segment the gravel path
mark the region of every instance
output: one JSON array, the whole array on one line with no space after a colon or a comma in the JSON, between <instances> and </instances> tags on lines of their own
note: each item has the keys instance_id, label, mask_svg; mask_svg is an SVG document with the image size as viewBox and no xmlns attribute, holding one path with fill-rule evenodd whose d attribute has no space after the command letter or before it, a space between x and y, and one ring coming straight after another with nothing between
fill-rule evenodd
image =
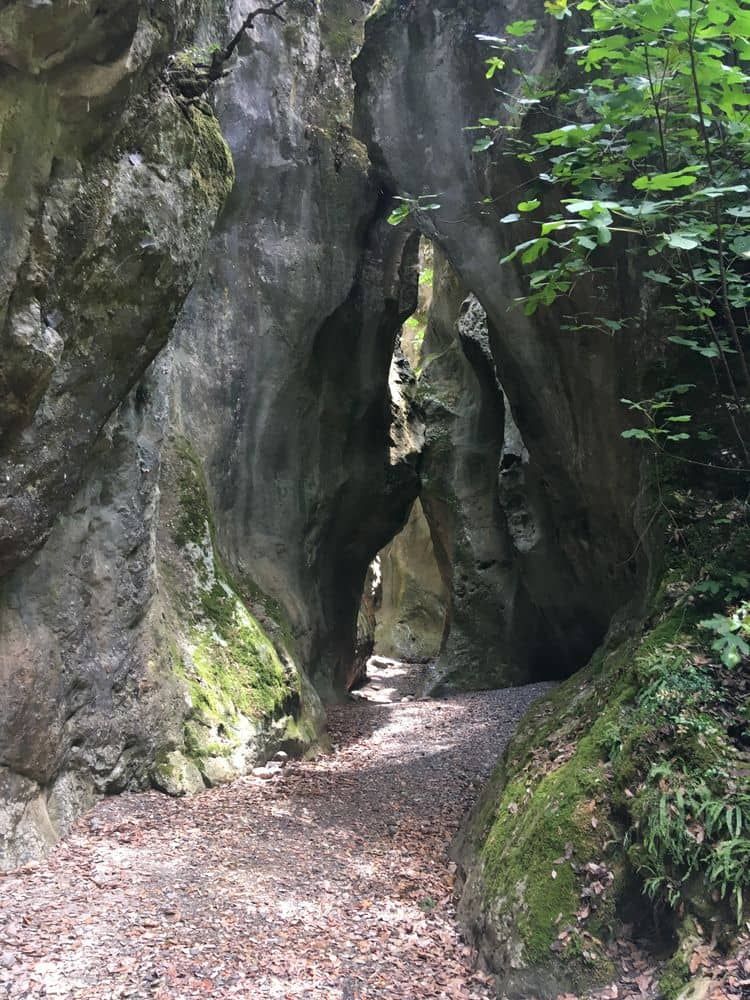
<instances>
[{"instance_id":1,"label":"gravel path","mask_svg":"<svg viewBox=\"0 0 750 1000\"><path fill-rule=\"evenodd\" d=\"M191 998L330 998L354 1000L437 998L486 1000L495 995L486 976L472 971L472 952L457 935L452 898L453 873L445 849L461 818L526 708L544 689L543 685L434 700L401 700L411 678L400 665L379 662L366 698L330 711L330 728L335 752L308 763L292 762L273 778L251 776L190 799L174 800L155 792L105 799L86 815L45 862L0 878L0 998L150 998L184 1000Z\"/></svg>"}]
</instances>

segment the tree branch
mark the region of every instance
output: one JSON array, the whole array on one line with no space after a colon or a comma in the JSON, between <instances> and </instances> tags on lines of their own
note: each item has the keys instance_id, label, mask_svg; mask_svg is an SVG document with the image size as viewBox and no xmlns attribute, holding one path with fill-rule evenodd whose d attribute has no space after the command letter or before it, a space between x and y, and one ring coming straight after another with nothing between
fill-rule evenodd
<instances>
[{"instance_id":1,"label":"tree branch","mask_svg":"<svg viewBox=\"0 0 750 1000\"><path fill-rule=\"evenodd\" d=\"M262 16L271 17L285 23L285 18L278 12L287 0L277 0L269 6L254 9L246 16L239 29L224 48L220 48L201 59L199 54L197 58L181 59L173 56L165 70L165 79L180 96L190 101L200 99L214 82L220 79L228 73L227 63L233 55L246 32L252 30L255 19Z\"/></svg>"},{"instance_id":2,"label":"tree branch","mask_svg":"<svg viewBox=\"0 0 750 1000\"><path fill-rule=\"evenodd\" d=\"M257 8L249 13L239 29L224 49L213 54L213 68L217 68L219 76L224 63L230 59L246 32L252 30L254 20L260 16L267 16L285 22L285 18L278 12L287 0L278 0L269 7Z\"/></svg>"}]
</instances>

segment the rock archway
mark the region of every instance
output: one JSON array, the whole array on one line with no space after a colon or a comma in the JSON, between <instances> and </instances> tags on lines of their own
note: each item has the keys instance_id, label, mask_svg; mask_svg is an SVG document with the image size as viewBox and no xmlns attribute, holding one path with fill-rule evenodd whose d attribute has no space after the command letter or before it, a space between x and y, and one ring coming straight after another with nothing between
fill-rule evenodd
<instances>
[{"instance_id":1,"label":"rock archway","mask_svg":"<svg viewBox=\"0 0 750 1000\"><path fill-rule=\"evenodd\" d=\"M378 3L294 1L283 22L265 21L240 44L228 75L197 103L170 89L167 61L175 58L187 74L242 21L240 3L194 5L158 18L145 1L88 25L88 4L65 27L65 53L49 50L61 30L55 5L8 5L0 18L3 88L14 114L3 119L8 183L2 190L13 239L4 295L0 382L27 388L22 406L6 392L2 402L0 550L0 812L7 863L42 851L95 795L157 783L179 793L231 777L283 741L304 748L322 731L321 701L340 698L354 678L357 613L368 563L401 528L418 493L450 597L449 627L438 662L445 685L476 687L563 675L585 661L617 611L641 598L649 553L639 542L640 469L619 441L623 372L631 385L638 343L561 335L559 314L525 318L507 309L519 289L513 272L496 268L507 236L482 211L483 198L502 204L523 177L486 171L473 157L462 129L486 110L476 33L494 30L496 8L488 0ZM397 332L415 307L420 232L440 250L422 374L412 398L395 406L387 383ZM441 210L394 229L385 222L393 193L439 191ZM552 26L539 58L551 66L562 56L558 29ZM37 123L32 142L15 141L24 115ZM170 347L146 370L175 326Z\"/></svg>"}]
</instances>

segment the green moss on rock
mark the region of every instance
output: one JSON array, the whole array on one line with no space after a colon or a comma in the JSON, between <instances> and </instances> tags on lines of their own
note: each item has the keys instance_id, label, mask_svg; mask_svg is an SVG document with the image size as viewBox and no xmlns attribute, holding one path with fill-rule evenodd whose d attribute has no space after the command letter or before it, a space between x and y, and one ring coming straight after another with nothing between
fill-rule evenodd
<instances>
[{"instance_id":1,"label":"green moss on rock","mask_svg":"<svg viewBox=\"0 0 750 1000\"><path fill-rule=\"evenodd\" d=\"M156 787L173 796L182 796L195 793L205 786L200 772L193 762L186 757L178 750L164 751L158 755L152 769L152 779Z\"/></svg>"},{"instance_id":2,"label":"green moss on rock","mask_svg":"<svg viewBox=\"0 0 750 1000\"><path fill-rule=\"evenodd\" d=\"M476 927L488 920L498 945L490 955L511 997L551 982L572 989L608 979L611 971L605 945L635 911L641 923L660 912L663 929L678 928L683 939L695 916L704 928L730 928L747 908L750 804L745 785L734 777L742 772L743 740L734 736L743 726L744 688L736 672L720 662L700 621L737 601L748 549L745 524L735 525L729 535L720 526L738 516L736 504L728 503L728 512L711 510L672 561L669 585L657 587L650 622L640 636L621 640L600 651L589 665L531 708L471 818L462 849L467 875L462 911ZM661 983L666 996L682 995L687 981L679 950ZM724 594L696 583L721 576L734 582ZM600 884L592 896L590 875Z\"/></svg>"},{"instance_id":3,"label":"green moss on rock","mask_svg":"<svg viewBox=\"0 0 750 1000\"><path fill-rule=\"evenodd\" d=\"M328 49L334 58L341 59L351 58L355 53L361 42L363 30L361 11L361 5L351 0L324 0L321 6L320 25L322 38Z\"/></svg>"},{"instance_id":4,"label":"green moss on rock","mask_svg":"<svg viewBox=\"0 0 750 1000\"><path fill-rule=\"evenodd\" d=\"M523 771L505 786L482 850L486 902L489 908L513 899L524 962L528 965L548 964L553 946L560 939L571 965L574 957L584 979L592 965L610 968L594 938L611 922L611 909L606 898L601 900L602 906L585 928L589 936L586 940L578 932L577 914L581 909L581 892L587 879L581 876L581 867L592 858L602 858L609 831L606 822L599 826L597 802L606 790L606 768L594 739L588 736L578 744L573 754L558 766L534 776L531 770ZM575 930L563 939L558 936L571 925Z\"/></svg>"},{"instance_id":5,"label":"green moss on rock","mask_svg":"<svg viewBox=\"0 0 750 1000\"><path fill-rule=\"evenodd\" d=\"M204 618L196 623L191 637L195 643L191 657L195 673L191 690L200 689L200 704L216 714L233 714L240 712L249 717L273 716L279 713L292 695L299 693L294 680L285 669L275 648L238 596L224 580L219 578L200 594Z\"/></svg>"},{"instance_id":6,"label":"green moss on rock","mask_svg":"<svg viewBox=\"0 0 750 1000\"><path fill-rule=\"evenodd\" d=\"M207 201L222 206L232 188L235 180L235 171L232 155L221 130L218 120L207 105L189 104L187 108L187 114L197 139L195 155L191 168L194 180L205 196Z\"/></svg>"},{"instance_id":7,"label":"green moss on rock","mask_svg":"<svg viewBox=\"0 0 750 1000\"><path fill-rule=\"evenodd\" d=\"M233 579L218 557L214 545L215 532L203 469L188 440L177 436L171 440L167 488L174 498L169 520L171 541L168 558L162 562L162 579L168 590L174 631L169 643L172 673L180 679L188 705L183 731L183 753L211 785L227 779L255 764L265 753L283 744L303 750L316 741L317 721L305 718L300 676L287 653L286 640L289 630L279 606L250 583ZM293 717L301 712L304 717L298 721Z\"/></svg>"},{"instance_id":8,"label":"green moss on rock","mask_svg":"<svg viewBox=\"0 0 750 1000\"><path fill-rule=\"evenodd\" d=\"M188 442L183 438L177 438L174 443L180 466L177 478L178 498L178 506L177 515L172 524L172 535L177 545L183 547L189 543L200 545L204 544L207 532L212 533L212 521L205 480L201 466Z\"/></svg>"}]
</instances>

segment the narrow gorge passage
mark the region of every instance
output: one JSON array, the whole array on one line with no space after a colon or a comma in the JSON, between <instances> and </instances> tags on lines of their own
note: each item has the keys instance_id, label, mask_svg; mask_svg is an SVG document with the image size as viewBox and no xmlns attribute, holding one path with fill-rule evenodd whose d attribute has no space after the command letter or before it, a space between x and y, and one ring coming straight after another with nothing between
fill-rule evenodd
<instances>
[{"instance_id":1,"label":"narrow gorge passage","mask_svg":"<svg viewBox=\"0 0 750 1000\"><path fill-rule=\"evenodd\" d=\"M78 1000L223 998L461 998L481 1000L494 996L490 978L472 971L474 954L460 939L454 918L452 870L446 851L458 823L528 706L546 687L539 685L433 700L407 700L385 705L363 700L330 710L330 732L334 750L313 762L291 762L273 779L251 776L179 801L155 792L105 799L84 817L46 861L0 878L0 994L9 998L63 997ZM414 675L406 671L393 684L399 699Z\"/></svg>"}]
</instances>

